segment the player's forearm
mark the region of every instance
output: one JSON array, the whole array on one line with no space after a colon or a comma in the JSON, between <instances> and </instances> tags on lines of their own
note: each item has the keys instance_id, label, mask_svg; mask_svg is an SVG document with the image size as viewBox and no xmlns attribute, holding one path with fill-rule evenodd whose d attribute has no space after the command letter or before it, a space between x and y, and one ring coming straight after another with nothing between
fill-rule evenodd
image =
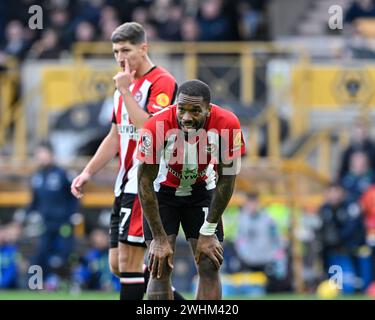
<instances>
[{"instance_id":1,"label":"player's forearm","mask_svg":"<svg viewBox=\"0 0 375 320\"><path fill-rule=\"evenodd\" d=\"M160 217L158 203L157 199L156 194L153 187L153 182L157 175L158 169L158 165L140 164L138 168L138 189L139 197L143 211L143 213L148 223L154 238L166 236L166 234Z\"/></svg>"},{"instance_id":2,"label":"player's forearm","mask_svg":"<svg viewBox=\"0 0 375 320\"><path fill-rule=\"evenodd\" d=\"M236 176L234 175L220 175L216 188L213 195L210 208L209 213L206 220L210 223L218 223L220 219L232 196L234 188Z\"/></svg>"},{"instance_id":3,"label":"player's forearm","mask_svg":"<svg viewBox=\"0 0 375 320\"><path fill-rule=\"evenodd\" d=\"M102 142L93 157L86 166L83 171L87 173L91 176L95 174L103 168L108 162L114 158L118 151L118 142L117 138L109 134Z\"/></svg>"},{"instance_id":4,"label":"player's forearm","mask_svg":"<svg viewBox=\"0 0 375 320\"><path fill-rule=\"evenodd\" d=\"M149 114L142 109L135 100L132 94L129 90L127 90L122 93L122 97L127 110L130 118L132 122L138 129L142 128L144 124L149 117Z\"/></svg>"}]
</instances>

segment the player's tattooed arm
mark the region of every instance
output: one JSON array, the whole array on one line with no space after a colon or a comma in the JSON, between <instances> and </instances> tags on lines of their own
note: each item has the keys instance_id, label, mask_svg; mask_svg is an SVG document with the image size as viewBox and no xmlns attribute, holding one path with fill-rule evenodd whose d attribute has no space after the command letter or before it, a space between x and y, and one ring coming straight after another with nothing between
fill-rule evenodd
<instances>
[{"instance_id":1,"label":"player's tattooed arm","mask_svg":"<svg viewBox=\"0 0 375 320\"><path fill-rule=\"evenodd\" d=\"M153 183L157 176L159 168L159 164L149 164L141 163L138 168L138 187L139 197L145 217L147 220L151 230L154 237L166 236L165 230L164 230L160 216L159 211L157 198L153 187Z\"/></svg>"},{"instance_id":2,"label":"player's tattooed arm","mask_svg":"<svg viewBox=\"0 0 375 320\"><path fill-rule=\"evenodd\" d=\"M233 166L233 164L227 164L220 163L218 166L218 171L219 177L216 188L213 195L210 208L209 213L206 220L211 223L218 223L220 219L232 196L234 188L236 176L235 174L223 174L223 170L227 167L229 168Z\"/></svg>"},{"instance_id":3,"label":"player's tattooed arm","mask_svg":"<svg viewBox=\"0 0 375 320\"><path fill-rule=\"evenodd\" d=\"M144 216L145 216L152 233L153 239L149 246L148 267L152 278L161 278L166 270L167 265L171 268L173 268L173 250L168 242L168 238L162 223L159 211L157 198L153 187L153 183L158 173L159 165L149 164L143 164L145 163L139 165L138 172L138 187L139 197L142 207ZM171 293L167 291L163 292L153 292L150 288L149 297L155 298L157 297L167 299Z\"/></svg>"}]
</instances>

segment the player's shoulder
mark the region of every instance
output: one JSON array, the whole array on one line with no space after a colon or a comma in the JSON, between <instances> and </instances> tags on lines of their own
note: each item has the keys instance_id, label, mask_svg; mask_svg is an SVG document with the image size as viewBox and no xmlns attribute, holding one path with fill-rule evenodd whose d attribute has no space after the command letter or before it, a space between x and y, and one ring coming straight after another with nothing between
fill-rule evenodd
<instances>
[{"instance_id":1,"label":"player's shoulder","mask_svg":"<svg viewBox=\"0 0 375 320\"><path fill-rule=\"evenodd\" d=\"M175 128L177 124L177 122L175 118L175 105L171 105L171 106L166 107L154 114L148 119L144 125L144 129L150 130L155 133L158 128L163 127L163 132L165 133L169 130Z\"/></svg>"},{"instance_id":2,"label":"player's shoulder","mask_svg":"<svg viewBox=\"0 0 375 320\"><path fill-rule=\"evenodd\" d=\"M211 112L212 114L215 118L215 126L220 127L227 128L229 127L236 126L240 123L238 118L233 112L218 105L210 103L212 107Z\"/></svg>"},{"instance_id":3,"label":"player's shoulder","mask_svg":"<svg viewBox=\"0 0 375 320\"><path fill-rule=\"evenodd\" d=\"M172 124L173 122L176 106L177 105L170 105L153 114L150 117L147 121L146 124L154 125L157 121L162 121L166 124Z\"/></svg>"},{"instance_id":4,"label":"player's shoulder","mask_svg":"<svg viewBox=\"0 0 375 320\"><path fill-rule=\"evenodd\" d=\"M159 66L156 66L154 70L149 75L152 82L157 82L163 80L163 82L165 81L169 81L175 83L176 83L176 81L172 74L170 73L165 69Z\"/></svg>"},{"instance_id":5,"label":"player's shoulder","mask_svg":"<svg viewBox=\"0 0 375 320\"><path fill-rule=\"evenodd\" d=\"M161 120L165 121L172 120L173 116L176 112L176 104L174 104L169 106L168 106L157 112L152 115L151 119Z\"/></svg>"}]
</instances>

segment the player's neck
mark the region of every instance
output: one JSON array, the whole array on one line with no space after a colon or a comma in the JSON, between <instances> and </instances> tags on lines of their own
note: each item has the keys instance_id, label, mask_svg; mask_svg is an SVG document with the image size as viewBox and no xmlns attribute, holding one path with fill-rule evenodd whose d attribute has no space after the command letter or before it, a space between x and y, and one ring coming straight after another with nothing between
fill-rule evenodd
<instances>
[{"instance_id":1,"label":"player's neck","mask_svg":"<svg viewBox=\"0 0 375 320\"><path fill-rule=\"evenodd\" d=\"M135 79L138 79L142 77L151 70L154 66L154 65L151 60L150 60L148 56L145 59L144 63L141 65L140 69L136 72L135 77Z\"/></svg>"}]
</instances>

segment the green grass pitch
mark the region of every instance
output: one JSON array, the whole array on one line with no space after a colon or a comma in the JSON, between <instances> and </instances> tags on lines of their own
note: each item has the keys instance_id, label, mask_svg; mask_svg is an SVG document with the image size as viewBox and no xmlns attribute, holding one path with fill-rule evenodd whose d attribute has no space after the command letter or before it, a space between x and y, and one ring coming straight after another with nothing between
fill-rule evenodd
<instances>
[{"instance_id":1,"label":"green grass pitch","mask_svg":"<svg viewBox=\"0 0 375 320\"><path fill-rule=\"evenodd\" d=\"M0 300L118 300L118 293L112 292L82 292L78 294L71 294L67 292L50 292L43 290L36 291L4 290L0 292ZM224 297L225 300L318 300L317 296L312 294L308 295L288 294L272 294L256 297L251 297L242 295L238 296L232 296ZM336 300L370 300L370 297L363 295L346 295L337 297ZM187 300L193 300L193 295L189 293L185 293L184 296Z\"/></svg>"}]
</instances>

